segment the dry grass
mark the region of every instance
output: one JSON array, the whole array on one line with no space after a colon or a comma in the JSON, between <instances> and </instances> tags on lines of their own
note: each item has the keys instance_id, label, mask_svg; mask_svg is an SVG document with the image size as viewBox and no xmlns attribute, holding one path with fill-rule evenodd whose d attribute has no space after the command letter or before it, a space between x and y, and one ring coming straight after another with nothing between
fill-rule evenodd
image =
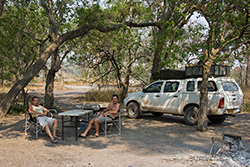
<instances>
[{"instance_id":1,"label":"dry grass","mask_svg":"<svg viewBox=\"0 0 250 167\"><path fill-rule=\"evenodd\" d=\"M244 87L243 89L242 87L242 90L244 94L244 103L249 103L250 101L250 88L248 88Z\"/></svg>"},{"instance_id":2,"label":"dry grass","mask_svg":"<svg viewBox=\"0 0 250 167\"><path fill-rule=\"evenodd\" d=\"M103 102L109 102L112 100L112 96L115 94L118 94L119 96L119 91L115 89L113 90L104 90L100 91L96 90L92 90L88 92L84 95L79 97L81 99L85 101ZM121 102L121 99L119 99L119 102Z\"/></svg>"}]
</instances>

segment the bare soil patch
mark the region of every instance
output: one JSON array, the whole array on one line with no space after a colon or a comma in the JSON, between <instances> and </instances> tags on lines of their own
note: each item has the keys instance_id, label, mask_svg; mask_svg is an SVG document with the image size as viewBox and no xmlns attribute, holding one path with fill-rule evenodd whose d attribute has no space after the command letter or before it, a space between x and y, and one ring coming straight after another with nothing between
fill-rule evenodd
<instances>
[{"instance_id":1,"label":"bare soil patch","mask_svg":"<svg viewBox=\"0 0 250 167\"><path fill-rule=\"evenodd\" d=\"M219 125L215 125L209 124L208 131L204 132L200 132L196 130L197 126L191 126L185 125L183 117L178 117L170 115L164 115L161 117L154 117L150 114L147 114L141 118L137 119L130 119L124 116L122 126L122 135L117 137L105 138L103 134L97 138L93 138L94 130L91 130L89 136L85 139L80 138L76 142L74 136L74 130L70 129L66 129L65 136L65 140L60 141L56 144L52 144L46 135L39 135L38 141L34 139L34 135L29 134L29 138L25 138L24 131L24 116L11 116L0 119L0 162L1 166L66 166L74 167L83 166L87 167L108 166L134 167L157 166L182 166L180 167L197 166L242 166L228 157L223 159L216 157L209 161L208 156L212 144L211 137L222 137L224 133L241 136L244 147L249 153L250 147L250 135L249 131L250 121L250 113L241 113L235 117L228 117L224 123ZM56 102L58 106L66 110L81 102L73 95L56 95ZM59 117L59 123L58 134L61 135L61 118ZM214 148L218 150L221 146L217 143Z\"/></svg>"}]
</instances>

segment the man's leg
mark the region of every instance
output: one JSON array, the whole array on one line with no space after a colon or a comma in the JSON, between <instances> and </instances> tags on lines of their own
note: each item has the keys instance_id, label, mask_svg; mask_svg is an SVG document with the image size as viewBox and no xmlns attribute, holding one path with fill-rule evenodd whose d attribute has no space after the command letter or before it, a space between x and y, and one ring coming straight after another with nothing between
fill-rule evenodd
<instances>
[{"instance_id":1,"label":"man's leg","mask_svg":"<svg viewBox=\"0 0 250 167\"><path fill-rule=\"evenodd\" d=\"M94 120L94 124L96 132L95 135L97 138L99 135L99 119L97 118L95 119Z\"/></svg>"},{"instance_id":2,"label":"man's leg","mask_svg":"<svg viewBox=\"0 0 250 167\"><path fill-rule=\"evenodd\" d=\"M80 135L85 137L91 128L92 125L94 121L92 120L94 119L91 119L88 124L84 132L85 133L83 133Z\"/></svg>"},{"instance_id":3,"label":"man's leg","mask_svg":"<svg viewBox=\"0 0 250 167\"><path fill-rule=\"evenodd\" d=\"M58 120L56 118L53 122L53 137L56 138L57 138L56 133L58 125Z\"/></svg>"},{"instance_id":4,"label":"man's leg","mask_svg":"<svg viewBox=\"0 0 250 167\"><path fill-rule=\"evenodd\" d=\"M47 121L48 117L44 116L45 117L37 117L37 120L40 125L43 126L46 132L51 139L52 141L54 139L53 135L51 133L49 126L51 123Z\"/></svg>"},{"instance_id":5,"label":"man's leg","mask_svg":"<svg viewBox=\"0 0 250 167\"><path fill-rule=\"evenodd\" d=\"M45 127L46 132L51 139L52 140L55 138L53 137L49 128L49 124L48 123Z\"/></svg>"}]
</instances>

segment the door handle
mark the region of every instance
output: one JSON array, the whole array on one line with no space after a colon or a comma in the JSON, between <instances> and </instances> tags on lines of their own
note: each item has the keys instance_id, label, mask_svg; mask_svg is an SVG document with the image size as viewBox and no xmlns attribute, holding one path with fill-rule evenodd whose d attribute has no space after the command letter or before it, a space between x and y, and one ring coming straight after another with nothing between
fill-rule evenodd
<instances>
[{"instance_id":1,"label":"door handle","mask_svg":"<svg viewBox=\"0 0 250 167\"><path fill-rule=\"evenodd\" d=\"M156 95L155 97L160 97L160 95Z\"/></svg>"},{"instance_id":2,"label":"door handle","mask_svg":"<svg viewBox=\"0 0 250 167\"><path fill-rule=\"evenodd\" d=\"M175 97L179 97L176 95L172 96Z\"/></svg>"}]
</instances>

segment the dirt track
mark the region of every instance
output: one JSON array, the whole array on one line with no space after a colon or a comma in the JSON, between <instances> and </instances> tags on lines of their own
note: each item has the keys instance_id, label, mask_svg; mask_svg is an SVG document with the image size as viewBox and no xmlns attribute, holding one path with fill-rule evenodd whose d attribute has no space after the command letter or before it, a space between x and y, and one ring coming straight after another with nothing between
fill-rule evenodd
<instances>
[{"instance_id":1,"label":"dirt track","mask_svg":"<svg viewBox=\"0 0 250 167\"><path fill-rule=\"evenodd\" d=\"M241 136L244 147L249 153L250 147L250 135L249 131L250 121L250 114L243 113L236 116L235 118L229 116L224 123L220 125L213 125L209 124L209 130L206 132L200 132L196 130L196 126L186 126L182 117L175 117L170 115L166 115L157 118L149 114L139 119L135 120L123 117L122 136L116 137L106 138L102 135L98 138L93 138L94 131L92 130L89 136L85 139L74 140L74 131L67 129L65 139L57 144L50 143L49 138L45 135L40 135L38 140L33 139L34 137L31 133L27 140L24 135L24 116L13 116L0 119L0 162L1 166L106 166L123 166L125 167L158 166L239 166L240 165L230 159L221 160L216 158L211 161L206 160L211 147L211 137L217 137L222 138L224 133L232 134ZM72 96L66 96L62 97L56 96L56 100L58 104L63 104L69 108L80 102ZM61 126L58 127L59 136L61 132ZM216 144L216 150L222 145ZM61 120L59 117L59 125L61 125Z\"/></svg>"}]
</instances>

